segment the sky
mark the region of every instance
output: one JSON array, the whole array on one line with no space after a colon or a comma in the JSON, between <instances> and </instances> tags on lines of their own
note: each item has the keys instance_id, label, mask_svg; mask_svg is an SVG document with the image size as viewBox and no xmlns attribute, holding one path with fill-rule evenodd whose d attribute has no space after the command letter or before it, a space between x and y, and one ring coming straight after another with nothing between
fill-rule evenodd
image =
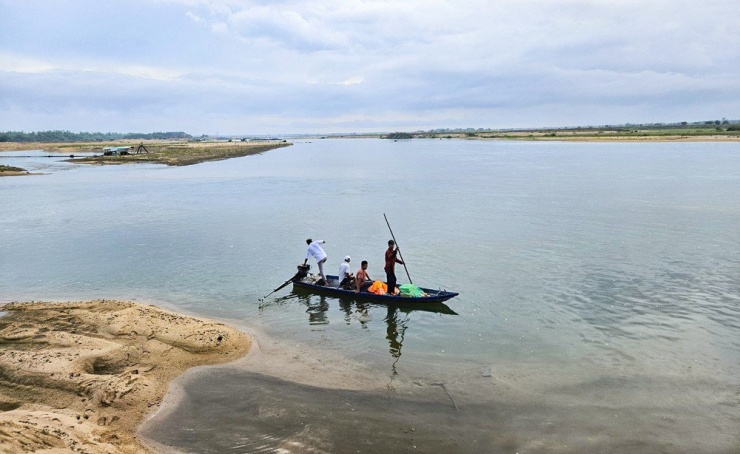
<instances>
[{"instance_id":1,"label":"sky","mask_svg":"<svg viewBox=\"0 0 740 454\"><path fill-rule=\"evenodd\" d=\"M0 131L68 130L78 132L133 132L184 131L191 134L244 135L410 131L444 128L523 128L740 119L740 21L738 0L487 0L255 0L0 0Z\"/></svg>"}]
</instances>

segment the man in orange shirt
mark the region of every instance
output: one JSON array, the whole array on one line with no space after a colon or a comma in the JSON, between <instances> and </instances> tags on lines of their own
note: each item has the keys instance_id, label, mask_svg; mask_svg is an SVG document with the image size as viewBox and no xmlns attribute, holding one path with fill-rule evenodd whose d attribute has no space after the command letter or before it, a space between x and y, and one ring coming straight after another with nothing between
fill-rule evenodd
<instances>
[{"instance_id":1,"label":"man in orange shirt","mask_svg":"<svg viewBox=\"0 0 740 454\"><path fill-rule=\"evenodd\" d=\"M397 258L398 250L395 246L395 242L392 239L388 241L388 248L385 253L385 265L384 269L387 276L388 293L392 295L396 293L396 285L397 281L395 273L395 263L405 264L404 262Z\"/></svg>"}]
</instances>

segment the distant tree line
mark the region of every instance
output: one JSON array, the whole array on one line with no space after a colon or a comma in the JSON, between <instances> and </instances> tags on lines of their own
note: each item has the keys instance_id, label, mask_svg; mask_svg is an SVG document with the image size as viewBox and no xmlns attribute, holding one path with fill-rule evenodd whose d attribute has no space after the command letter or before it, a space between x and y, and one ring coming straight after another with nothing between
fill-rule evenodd
<instances>
[{"instance_id":1,"label":"distant tree line","mask_svg":"<svg viewBox=\"0 0 740 454\"><path fill-rule=\"evenodd\" d=\"M552 128L548 127L542 128L524 128L520 129L514 128L497 129L487 128L445 128L431 129L427 131L419 130L412 133L392 133L385 137L390 138L399 138L391 136L402 134L409 134L416 137L419 136L433 134L465 134L468 136L474 136L480 133L525 132L530 131L537 132L541 132L553 130L558 131L569 131L584 132L596 130L606 130L620 132L628 132L632 129L637 128L644 130L681 129L710 129L714 130L717 127L725 127L727 131L737 131L740 124L740 120L728 120L723 118L722 120L711 120L691 122L686 121L671 123L649 123L637 124L629 123L618 125L578 126Z\"/></svg>"},{"instance_id":2,"label":"distant tree line","mask_svg":"<svg viewBox=\"0 0 740 454\"><path fill-rule=\"evenodd\" d=\"M383 138L390 139L411 139L415 136L413 134L404 132L395 132L388 134Z\"/></svg>"},{"instance_id":3,"label":"distant tree line","mask_svg":"<svg viewBox=\"0 0 740 454\"><path fill-rule=\"evenodd\" d=\"M193 137L183 132L164 132L142 133L121 133L81 132L77 133L69 131L57 130L52 131L46 131L28 132L16 131L0 132L0 142L79 142L112 141L126 139L190 139Z\"/></svg>"}]
</instances>

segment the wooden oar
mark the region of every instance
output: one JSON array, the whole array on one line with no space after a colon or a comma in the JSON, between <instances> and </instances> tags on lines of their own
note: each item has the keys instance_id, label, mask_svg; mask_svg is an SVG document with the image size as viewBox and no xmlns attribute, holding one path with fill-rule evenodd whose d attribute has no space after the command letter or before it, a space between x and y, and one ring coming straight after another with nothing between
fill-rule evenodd
<instances>
[{"instance_id":1,"label":"wooden oar","mask_svg":"<svg viewBox=\"0 0 740 454\"><path fill-rule=\"evenodd\" d=\"M280 290L289 284L293 279L293 277L292 277L286 281L281 285L263 297L262 300L263 300L272 294Z\"/></svg>"},{"instance_id":2,"label":"wooden oar","mask_svg":"<svg viewBox=\"0 0 740 454\"><path fill-rule=\"evenodd\" d=\"M384 217L387 224L397 249L405 270L410 283L413 284L412 280L411 279L407 268L399 247L396 239L394 235L391 227L388 221L387 217L384 212Z\"/></svg>"}]
</instances>

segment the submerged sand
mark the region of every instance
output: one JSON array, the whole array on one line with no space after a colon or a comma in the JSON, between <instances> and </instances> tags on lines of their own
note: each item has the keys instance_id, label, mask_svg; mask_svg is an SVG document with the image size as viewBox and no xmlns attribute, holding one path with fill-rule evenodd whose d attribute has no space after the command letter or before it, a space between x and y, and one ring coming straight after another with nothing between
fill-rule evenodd
<instances>
[{"instance_id":1,"label":"submerged sand","mask_svg":"<svg viewBox=\"0 0 740 454\"><path fill-rule=\"evenodd\" d=\"M128 453L151 452L137 439L136 430L146 415L158 407L172 379L193 366L228 362L244 355L250 348L250 338L242 332L220 323L173 313L153 306L121 301L98 300L85 302L49 303L11 303L0 306L7 313L0 318L0 452L8 453L44 451L49 452Z\"/></svg>"}]
</instances>

